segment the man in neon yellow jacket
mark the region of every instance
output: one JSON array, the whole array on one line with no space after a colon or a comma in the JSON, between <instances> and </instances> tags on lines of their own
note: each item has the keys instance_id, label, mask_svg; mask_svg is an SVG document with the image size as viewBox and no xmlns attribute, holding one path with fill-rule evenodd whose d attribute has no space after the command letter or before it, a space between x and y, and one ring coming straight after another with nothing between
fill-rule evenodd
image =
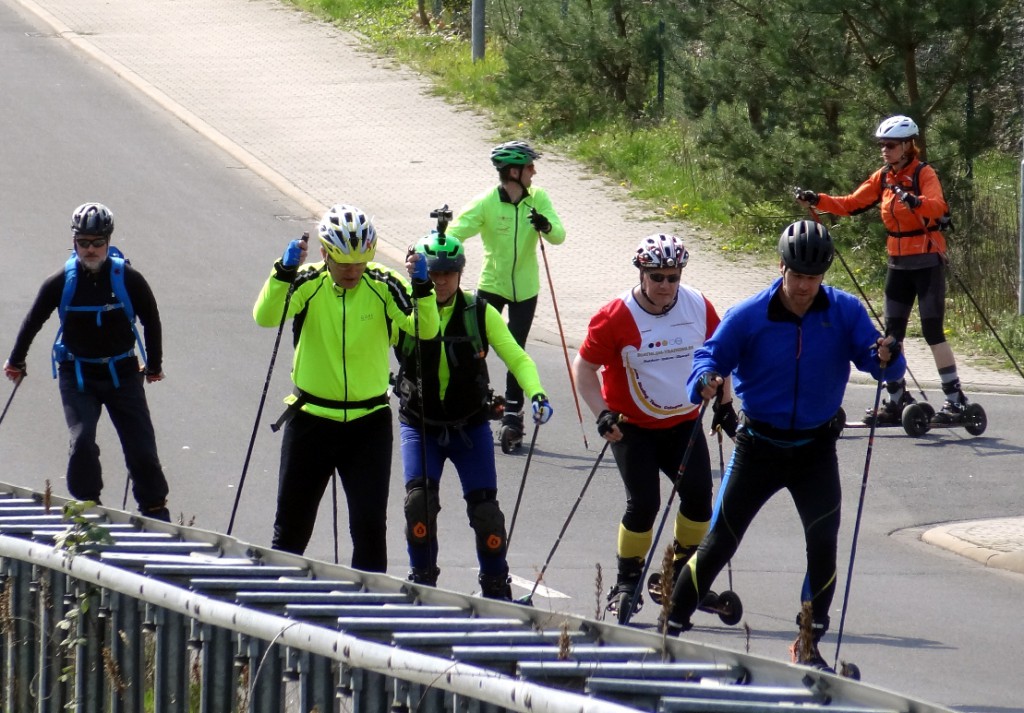
<instances>
[{"instance_id":1,"label":"man in neon yellow jacket","mask_svg":"<svg viewBox=\"0 0 1024 713\"><path fill-rule=\"evenodd\" d=\"M563 243L567 234L545 190L531 184L536 171L534 162L541 156L524 141L512 141L493 147L490 160L498 171L500 184L472 200L448 227L447 234L463 241L479 233L483 242L484 262L478 285L478 294L501 313L508 304L508 327L520 346L524 348L534 318L540 286L537 248L540 237L554 245ZM511 453L522 447L524 392L510 371L506 380L506 401L501 438L502 452Z\"/></svg>"},{"instance_id":2,"label":"man in neon yellow jacket","mask_svg":"<svg viewBox=\"0 0 1024 713\"><path fill-rule=\"evenodd\" d=\"M412 281L411 296L406 283L397 273L373 261L377 240L373 224L360 209L347 205L334 205L319 224L322 262L299 269L306 256L306 240L292 240L262 289L253 310L255 321L262 327L277 327L289 316L294 317L295 349L292 373L295 391L285 399L289 406L275 427L285 423L272 547L301 555L309 543L321 499L335 468L338 472L347 500L353 549L351 566L366 571L387 570L386 516L393 445L392 417L388 402L390 368L389 351L400 330L429 340L437 334L439 322L436 300L423 263ZM418 265L417 255L406 263L411 272Z\"/></svg>"}]
</instances>

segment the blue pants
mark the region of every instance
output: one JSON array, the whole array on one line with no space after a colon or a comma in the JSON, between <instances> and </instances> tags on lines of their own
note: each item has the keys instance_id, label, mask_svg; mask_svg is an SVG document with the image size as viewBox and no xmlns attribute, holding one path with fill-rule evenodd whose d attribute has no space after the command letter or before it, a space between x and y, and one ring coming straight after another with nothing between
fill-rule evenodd
<instances>
[{"instance_id":1,"label":"blue pants","mask_svg":"<svg viewBox=\"0 0 1024 713\"><path fill-rule=\"evenodd\" d=\"M120 386L116 388L109 377L83 376L83 389L79 389L73 366L62 366L59 372L59 389L70 436L70 449L67 477L68 490L75 499L99 501L103 485L100 450L96 443L97 427L101 411L105 407L120 440L134 498L143 513L165 507L168 485L158 457L155 435L144 390L144 377L141 372L119 377Z\"/></svg>"},{"instance_id":2,"label":"blue pants","mask_svg":"<svg viewBox=\"0 0 1024 713\"><path fill-rule=\"evenodd\" d=\"M454 465L460 479L463 495L472 510L473 496L486 491L496 494L497 484L492 431L487 421L479 425L464 429L465 440L458 431L449 431L446 445L441 445L441 436L428 434L424 443L419 428L404 423L400 425L401 448L404 468L404 480L407 485L424 477L423 456L426 455L426 476L434 487L430 489L431 497L437 497L437 485L440 481L445 460L450 460ZM418 545L407 543L411 567L428 568L436 565L438 547L436 529L430 533L430 545ZM507 570L504 546L497 555L484 552L478 547L477 554L481 572L485 574L504 574ZM474 521L470 513L471 526Z\"/></svg>"}]
</instances>

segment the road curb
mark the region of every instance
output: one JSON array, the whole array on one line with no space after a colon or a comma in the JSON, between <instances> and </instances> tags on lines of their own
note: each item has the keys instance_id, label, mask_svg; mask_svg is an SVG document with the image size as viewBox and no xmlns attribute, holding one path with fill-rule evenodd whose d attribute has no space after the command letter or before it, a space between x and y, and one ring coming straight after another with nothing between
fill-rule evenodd
<instances>
[{"instance_id":1,"label":"road curb","mask_svg":"<svg viewBox=\"0 0 1024 713\"><path fill-rule=\"evenodd\" d=\"M997 529L1004 524L1020 522L1019 518L1015 520L997 519L999 520L961 522L951 523L926 530L921 536L921 540L927 543L947 550L955 554L969 558L986 566L1024 574L1024 548L1011 551L998 550L978 542L966 539L962 536L965 530L969 528L976 530Z\"/></svg>"}]
</instances>

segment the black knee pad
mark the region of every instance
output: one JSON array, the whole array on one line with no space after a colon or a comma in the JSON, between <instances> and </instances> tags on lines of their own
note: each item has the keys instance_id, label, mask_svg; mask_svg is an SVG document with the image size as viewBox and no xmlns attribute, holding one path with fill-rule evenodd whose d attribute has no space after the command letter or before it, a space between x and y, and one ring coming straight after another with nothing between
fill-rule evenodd
<instances>
[{"instance_id":1,"label":"black knee pad","mask_svg":"<svg viewBox=\"0 0 1024 713\"><path fill-rule=\"evenodd\" d=\"M406 521L406 537L409 544L420 545L427 544L429 533L436 540L437 522L437 517L441 508L439 498L439 489L438 484L431 482L425 489L424 479L420 478L409 482L406 487L407 492L404 504L404 510Z\"/></svg>"},{"instance_id":2,"label":"black knee pad","mask_svg":"<svg viewBox=\"0 0 1024 713\"><path fill-rule=\"evenodd\" d=\"M471 492L466 496L467 512L470 524L476 535L477 550L482 554L491 556L504 554L506 539L505 518L496 499L496 491L492 489L485 489Z\"/></svg>"},{"instance_id":3,"label":"black knee pad","mask_svg":"<svg viewBox=\"0 0 1024 713\"><path fill-rule=\"evenodd\" d=\"M934 346L942 343L946 341L941 318L921 318L921 327L922 335L929 346Z\"/></svg>"}]
</instances>

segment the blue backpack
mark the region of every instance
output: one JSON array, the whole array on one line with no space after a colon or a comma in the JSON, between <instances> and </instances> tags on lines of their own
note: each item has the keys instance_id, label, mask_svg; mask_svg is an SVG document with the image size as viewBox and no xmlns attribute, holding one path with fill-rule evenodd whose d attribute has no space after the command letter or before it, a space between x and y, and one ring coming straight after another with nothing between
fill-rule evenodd
<instances>
[{"instance_id":1,"label":"blue backpack","mask_svg":"<svg viewBox=\"0 0 1024 713\"><path fill-rule=\"evenodd\" d=\"M116 356L100 358L88 358L77 356L68 350L61 340L65 318L68 312L95 312L97 325L102 324L102 317L105 312L122 309L128 319L144 364L147 360L142 340L136 326L136 316L125 285L125 266L131 264L116 247L110 246L107 259L111 261L111 285L117 302L105 305L75 306L70 304L76 290L78 273L76 254L69 257L64 266L65 281L62 296L58 308L60 323L52 350L52 372L56 379L58 362L74 361L79 391L84 388L80 363L96 363L108 365L115 388L120 386L115 367L115 363L121 359L135 356L134 348Z\"/></svg>"}]
</instances>

